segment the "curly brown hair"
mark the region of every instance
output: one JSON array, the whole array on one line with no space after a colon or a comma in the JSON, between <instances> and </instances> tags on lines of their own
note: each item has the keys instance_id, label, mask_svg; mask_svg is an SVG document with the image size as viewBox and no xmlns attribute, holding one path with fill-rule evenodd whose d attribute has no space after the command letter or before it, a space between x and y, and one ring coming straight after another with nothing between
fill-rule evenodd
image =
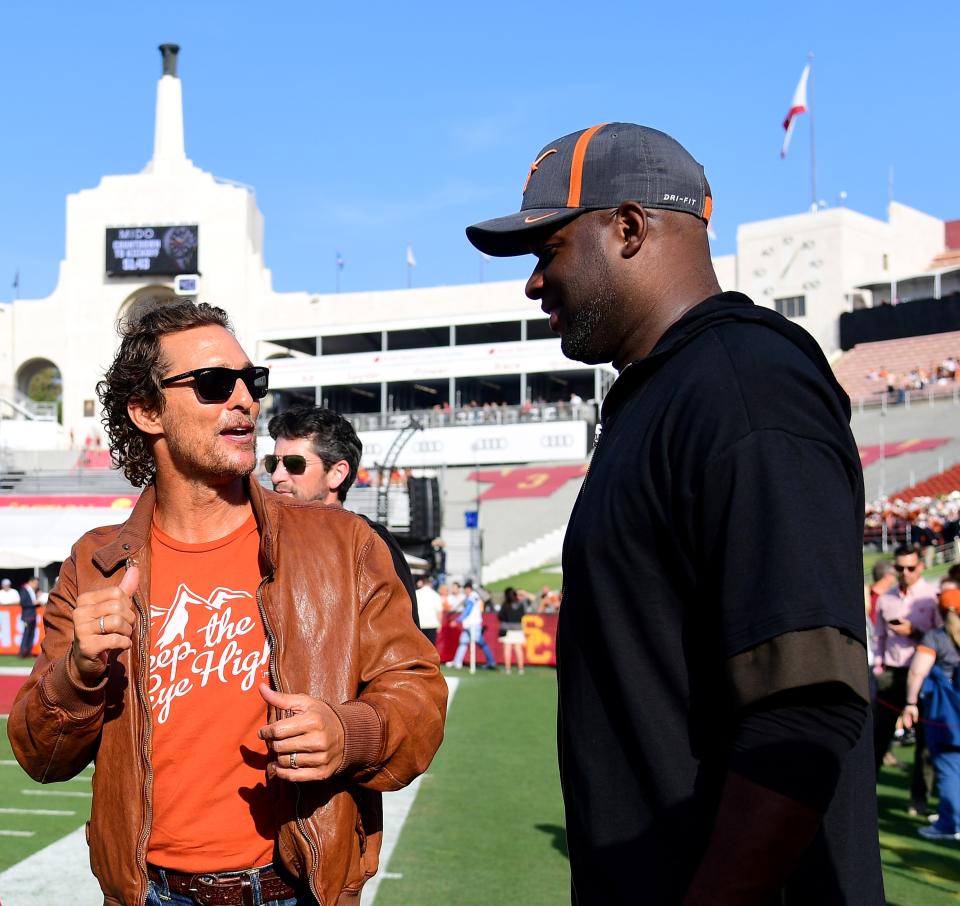
<instances>
[{"instance_id":1,"label":"curly brown hair","mask_svg":"<svg viewBox=\"0 0 960 906\"><path fill-rule=\"evenodd\" d=\"M229 317L223 309L204 303L180 301L173 303L158 302L153 305L138 305L132 314L119 323L121 343L111 365L96 388L103 410L102 423L108 437L112 461L134 486L140 487L148 484L155 474L155 463L145 436L131 421L127 409L130 399L139 398L147 410L159 414L164 410L164 394L159 382L169 366L162 354L161 339L167 335L203 326L221 326L233 332Z\"/></svg>"}]
</instances>

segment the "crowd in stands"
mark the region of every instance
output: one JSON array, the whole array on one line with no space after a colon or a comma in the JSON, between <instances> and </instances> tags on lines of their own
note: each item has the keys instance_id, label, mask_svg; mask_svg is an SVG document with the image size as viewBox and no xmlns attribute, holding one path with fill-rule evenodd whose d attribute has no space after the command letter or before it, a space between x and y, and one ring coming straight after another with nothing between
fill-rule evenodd
<instances>
[{"instance_id":1,"label":"crowd in stands","mask_svg":"<svg viewBox=\"0 0 960 906\"><path fill-rule=\"evenodd\" d=\"M922 390L929 385L947 385L958 381L958 356L950 355L938 364L927 367L917 366L902 374L887 370L886 366L871 369L866 376L868 380L886 387L887 393L896 396L906 392Z\"/></svg>"},{"instance_id":2,"label":"crowd in stands","mask_svg":"<svg viewBox=\"0 0 960 906\"><path fill-rule=\"evenodd\" d=\"M908 500L898 499L879 500L867 505L864 532L864 545L880 547L883 541L891 545L898 543L918 543L924 549L925 557L931 557L935 548L956 541L960 536L960 490L941 498L921 497Z\"/></svg>"},{"instance_id":3,"label":"crowd in stands","mask_svg":"<svg viewBox=\"0 0 960 906\"><path fill-rule=\"evenodd\" d=\"M565 418L569 414L575 417L585 417L594 406L595 400L590 400L585 404L583 398L572 392L567 399L558 397L548 399L542 396L533 399L527 398L518 406L504 401L488 401L481 403L475 400L471 400L463 404L455 413L449 401L433 405L432 412L436 415L458 415L458 420L474 424L493 423L501 423L508 420L507 413L518 408L520 419L535 421L554 413L554 417Z\"/></svg>"}]
</instances>

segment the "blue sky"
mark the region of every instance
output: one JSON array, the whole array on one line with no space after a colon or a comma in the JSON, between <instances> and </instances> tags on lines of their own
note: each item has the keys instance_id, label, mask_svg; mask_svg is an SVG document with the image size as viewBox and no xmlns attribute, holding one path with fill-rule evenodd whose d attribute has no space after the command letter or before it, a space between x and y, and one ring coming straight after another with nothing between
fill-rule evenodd
<instances>
[{"instance_id":1,"label":"blue sky","mask_svg":"<svg viewBox=\"0 0 960 906\"><path fill-rule=\"evenodd\" d=\"M674 134L704 165L714 193L715 254L733 252L737 224L806 210L810 203L809 118L800 118L787 161L779 160L782 121L809 50L815 54L812 87L816 120L818 196L832 206L845 191L848 206L875 217L885 217L890 166L894 166L894 198L944 219L960 218L960 121L954 108L960 4L863 2L622 4L486 2L482 4L369 2L362 4L212 2L28 4L0 2L0 299L11 298L13 274L20 269L20 297L42 297L53 291L64 250L64 196L96 185L103 174L139 172L151 155L159 42L180 43L187 154L200 168L254 186L265 221L265 258L278 290L333 291L336 250L344 256L343 290L405 287L407 243L415 252L414 286L477 282L527 276L529 259L482 261L463 236L465 224L517 210L528 164L549 140L595 123L618 120L646 123Z\"/></svg>"}]
</instances>

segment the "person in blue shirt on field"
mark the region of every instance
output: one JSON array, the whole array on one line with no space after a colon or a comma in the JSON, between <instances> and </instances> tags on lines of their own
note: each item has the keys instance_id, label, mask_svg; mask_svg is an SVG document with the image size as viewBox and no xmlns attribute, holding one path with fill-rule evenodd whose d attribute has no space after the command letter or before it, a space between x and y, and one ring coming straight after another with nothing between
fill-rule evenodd
<instances>
[{"instance_id":1,"label":"person in blue shirt on field","mask_svg":"<svg viewBox=\"0 0 960 906\"><path fill-rule=\"evenodd\" d=\"M458 646L452 666L458 669L462 667L469 644L473 641L479 646L486 660L483 669L497 670L495 658L483 635L483 605L480 597L474 589L472 581L468 580L464 584L465 599L463 608L454 621L461 626L461 633Z\"/></svg>"}]
</instances>

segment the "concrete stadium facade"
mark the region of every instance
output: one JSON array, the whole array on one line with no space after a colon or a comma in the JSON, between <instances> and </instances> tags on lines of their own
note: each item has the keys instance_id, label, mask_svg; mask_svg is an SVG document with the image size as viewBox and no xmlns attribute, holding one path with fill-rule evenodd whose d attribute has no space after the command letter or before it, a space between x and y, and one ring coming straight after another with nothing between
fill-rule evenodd
<instances>
[{"instance_id":1,"label":"concrete stadium facade","mask_svg":"<svg viewBox=\"0 0 960 906\"><path fill-rule=\"evenodd\" d=\"M252 188L219 179L195 166L185 154L181 87L174 68L158 80L154 155L141 173L105 176L97 187L69 195L66 204L66 247L55 290L44 299L19 299L0 307L0 402L0 448L67 447L101 435L99 405L93 389L116 348L116 320L145 297L175 298L176 276L141 274L132 256L129 271L109 270L110 238L154 228L193 230L197 298L228 309L241 342L257 361L272 366L270 409L298 401L325 402L343 412L382 418L366 427L388 429L391 412L453 409L491 401L519 409L533 401L548 407L572 400L600 401L614 376L609 368L591 368L565 359L537 307L524 297L522 281L329 295L275 292L263 254L264 224ZM877 287L923 273L945 248L945 222L894 202L886 223L841 207L742 225L737 232L737 254L714 259L722 287L746 292L758 303L779 309L811 331L829 356L838 350L837 320L843 311L880 301ZM61 383L61 424L32 420L26 393L31 377L53 366ZM448 424L475 425L470 418Z\"/></svg>"}]
</instances>

